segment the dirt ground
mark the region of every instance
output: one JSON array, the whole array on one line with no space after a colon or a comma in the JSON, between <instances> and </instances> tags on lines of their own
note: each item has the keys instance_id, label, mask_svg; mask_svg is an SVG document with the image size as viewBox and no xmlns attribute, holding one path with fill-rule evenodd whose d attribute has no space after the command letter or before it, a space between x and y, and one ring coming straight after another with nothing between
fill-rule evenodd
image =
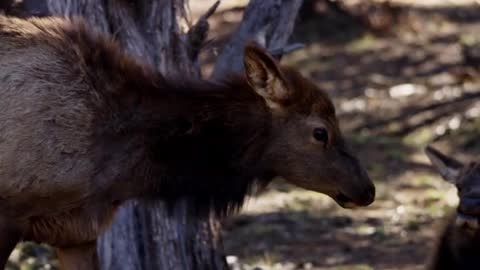
<instances>
[{"instance_id":1,"label":"dirt ground","mask_svg":"<svg viewBox=\"0 0 480 270\"><path fill-rule=\"evenodd\" d=\"M260 194L250 199L246 207L239 215L224 221L224 244L232 269L239 270L256 268L291 270L295 269L408 270L423 269L431 252L445 215L456 207L456 189L441 180L431 169L422 149L430 142L461 160L478 159L480 152L480 80L477 69L480 61L480 7L476 1L457 1L431 0L426 1L396 0L392 6L370 1L347 1L344 14L319 3L303 10L291 41L304 43L306 47L284 57L284 63L300 68L303 74L313 79L334 98L341 124L347 138L375 181L377 188L376 202L367 208L352 210L342 209L325 196L295 188L279 180ZM48 247L24 243L12 254L9 269L55 269L56 262ZM242 1L227 3L212 20L212 35L217 40L206 51L206 65L215 50L214 45L222 42L241 18ZM193 13L208 5L195 2L192 6Z\"/></svg>"},{"instance_id":2,"label":"dirt ground","mask_svg":"<svg viewBox=\"0 0 480 270\"><path fill-rule=\"evenodd\" d=\"M258 196L251 199L241 215L225 221L224 243L232 269L251 269L258 267L265 269L355 269L410 270L423 269L434 247L436 236L442 227L445 215L455 208L457 201L455 189L440 179L431 169L423 151L426 145L431 143L462 160L477 159L480 152L480 82L477 70L480 53L476 51L480 37L480 7L472 1L398 1L393 7L363 0L361 4L350 1L346 10L355 13L355 17L337 13L325 6L317 5L315 10L304 10L295 30L292 41L305 43L306 47L283 58L284 63L300 68L303 74L313 79L334 98L344 132L377 184L377 201L366 209L343 210L325 196L295 188L280 181ZM224 16L228 18L240 17L239 10L226 10ZM358 10L369 10L369 17Z\"/></svg>"}]
</instances>

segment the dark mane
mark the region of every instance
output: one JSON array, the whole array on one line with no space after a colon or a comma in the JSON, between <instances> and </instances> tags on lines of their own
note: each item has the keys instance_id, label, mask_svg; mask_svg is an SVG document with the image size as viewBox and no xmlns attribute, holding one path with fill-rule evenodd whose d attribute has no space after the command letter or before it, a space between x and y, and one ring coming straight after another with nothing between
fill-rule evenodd
<instances>
[{"instance_id":1,"label":"dark mane","mask_svg":"<svg viewBox=\"0 0 480 270\"><path fill-rule=\"evenodd\" d=\"M153 133L160 134L171 134L166 138L159 138L149 154L154 164L161 164L160 168L155 169L163 171L152 175L165 175L164 179L152 179L152 183L158 183L157 194L171 206L180 196L185 198L195 205L194 209L201 212L212 209L216 214L225 215L239 209L246 197L257 184L266 185L259 179L255 179L258 173L257 163L266 141L271 128L270 114L262 103L263 101L239 78L233 78L224 82L188 81L175 81L168 89L173 91L177 94L185 94L185 109L180 109L181 115L175 116L177 120L167 133L162 126L161 131Z\"/></svg>"},{"instance_id":2,"label":"dark mane","mask_svg":"<svg viewBox=\"0 0 480 270\"><path fill-rule=\"evenodd\" d=\"M74 29L63 30L68 37L81 53L79 62L83 62L86 66L78 68L85 70L93 87L103 95L100 101L97 121L101 131L120 138L133 132L140 133L145 149L145 160L138 164L134 178L146 178L151 186L148 198L160 198L171 205L180 198L190 200L196 211L203 212L212 210L219 215L227 214L238 209L257 182L257 162L271 127L271 116L261 97L254 92L244 79L238 76L231 76L216 82L197 79L173 77L168 78L137 62L122 52L116 44L107 38L97 36L86 30L81 21L74 21ZM106 145L110 142L102 142L102 146ZM111 152L109 156L117 155Z\"/></svg>"}]
</instances>

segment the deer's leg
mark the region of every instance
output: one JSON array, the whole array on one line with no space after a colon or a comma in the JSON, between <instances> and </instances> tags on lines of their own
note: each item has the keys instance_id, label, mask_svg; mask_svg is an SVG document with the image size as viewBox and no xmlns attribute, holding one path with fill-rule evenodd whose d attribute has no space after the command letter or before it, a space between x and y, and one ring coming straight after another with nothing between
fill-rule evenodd
<instances>
[{"instance_id":1,"label":"deer's leg","mask_svg":"<svg viewBox=\"0 0 480 270\"><path fill-rule=\"evenodd\" d=\"M0 268L3 269L5 268L5 265L11 253L15 247L18 242L20 241L22 236L21 231L18 227L9 223L6 218L0 217Z\"/></svg>"},{"instance_id":2,"label":"deer's leg","mask_svg":"<svg viewBox=\"0 0 480 270\"><path fill-rule=\"evenodd\" d=\"M92 242L86 244L64 248L58 248L56 249L61 268L63 270L99 270L98 260L97 253L96 242Z\"/></svg>"}]
</instances>

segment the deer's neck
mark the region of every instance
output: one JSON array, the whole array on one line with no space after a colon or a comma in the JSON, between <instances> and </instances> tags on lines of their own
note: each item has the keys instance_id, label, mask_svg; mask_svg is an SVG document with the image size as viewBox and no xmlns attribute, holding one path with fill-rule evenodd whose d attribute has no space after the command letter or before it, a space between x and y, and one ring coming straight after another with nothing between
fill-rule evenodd
<instances>
[{"instance_id":1,"label":"deer's neck","mask_svg":"<svg viewBox=\"0 0 480 270\"><path fill-rule=\"evenodd\" d=\"M132 177L143 194L158 196L169 201L174 201L182 196L194 201L197 206L208 208L212 207L219 212L224 212L237 207L241 204L254 182L254 178L258 172L257 163L266 144L271 124L271 116L262 99L253 92L244 80L236 78L224 83L214 83L203 81L184 81L176 80L168 81L159 77L136 93L116 97L119 105L118 118L113 113L109 129L113 137L118 137L126 154L137 160L124 167L135 172Z\"/></svg>"},{"instance_id":2,"label":"deer's neck","mask_svg":"<svg viewBox=\"0 0 480 270\"><path fill-rule=\"evenodd\" d=\"M271 115L263 102L242 79L234 79L219 84L202 81L191 81L182 77L172 80L167 80L147 67L142 66L126 55L113 42L93 35L84 29L68 37L76 44L83 58L85 77L92 93L85 99L96 115L92 152L97 166L93 181L115 197L125 198L150 194L173 200L179 197L188 197L204 206L213 204L217 210L223 210L240 205L256 173L256 161L260 155L270 131Z\"/></svg>"}]
</instances>

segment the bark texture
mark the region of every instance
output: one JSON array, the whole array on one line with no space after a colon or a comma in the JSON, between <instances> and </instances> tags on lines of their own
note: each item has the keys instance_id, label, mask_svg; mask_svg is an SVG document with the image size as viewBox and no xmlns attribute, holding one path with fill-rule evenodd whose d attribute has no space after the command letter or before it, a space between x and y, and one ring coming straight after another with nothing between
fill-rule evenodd
<instances>
[{"instance_id":1,"label":"bark texture","mask_svg":"<svg viewBox=\"0 0 480 270\"><path fill-rule=\"evenodd\" d=\"M217 270L228 269L223 252L219 231L219 222L212 216L200 218L188 215L191 206L185 199L176 204L172 213L168 212L164 204L160 201L148 203L137 201L130 202L123 206L117 214L113 226L99 241L99 254L102 270L151 269L170 270L176 269ZM207 19L215 10L214 6L187 32L180 27L179 21L188 21L185 0L144 0L140 1L112 0L97 1L89 0L46 0L50 14L64 16L83 16L96 29L114 37L128 53L149 64L167 76L200 76L198 57L199 51L208 31ZM244 19L220 55L215 71L214 76L219 77L223 74L242 70L242 53L245 42L253 38L271 50L285 47L293 27L296 15L302 0L252 0L245 11Z\"/></svg>"}]
</instances>

